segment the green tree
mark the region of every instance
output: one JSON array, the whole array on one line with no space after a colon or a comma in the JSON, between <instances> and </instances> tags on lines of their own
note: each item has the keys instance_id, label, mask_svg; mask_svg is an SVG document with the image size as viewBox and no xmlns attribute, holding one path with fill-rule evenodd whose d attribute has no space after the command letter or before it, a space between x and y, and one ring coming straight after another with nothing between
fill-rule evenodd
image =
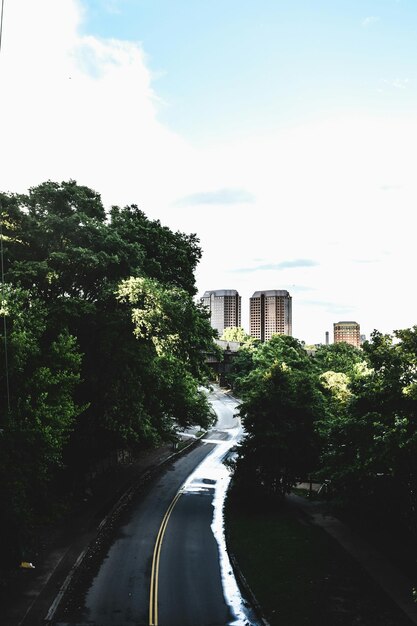
<instances>
[{"instance_id":1,"label":"green tree","mask_svg":"<svg viewBox=\"0 0 417 626\"><path fill-rule=\"evenodd\" d=\"M6 485L2 500L7 511L2 520L21 537L28 530L32 519L51 510L47 504L64 462L66 483L81 485L86 468L120 446L138 450L171 437L175 425L210 424L211 416L206 397L198 385L205 380L205 352L214 337L206 316L192 301L195 290L194 270L202 254L196 236L173 231L149 219L136 206L114 207L106 214L99 193L71 181L59 183L48 181L30 189L27 194L0 194L7 293L0 306L8 313L11 409L8 413L3 354L0 370L0 410L5 422L1 437L0 474L2 485ZM128 280L145 280L140 302L133 307L117 297L119 285ZM147 314L132 320L132 309L140 310L142 301ZM155 316L154 305L162 310L162 320Z\"/></svg>"},{"instance_id":2,"label":"green tree","mask_svg":"<svg viewBox=\"0 0 417 626\"><path fill-rule=\"evenodd\" d=\"M317 366L321 372L331 371L339 373L343 373L351 377L359 370L361 365L366 359L363 351L345 342L341 342L328 345L322 345L316 350L314 356Z\"/></svg>"},{"instance_id":3,"label":"green tree","mask_svg":"<svg viewBox=\"0 0 417 626\"><path fill-rule=\"evenodd\" d=\"M238 342L245 347L255 346L257 342L253 337L246 333L242 327L226 327L223 332L220 338L221 340Z\"/></svg>"},{"instance_id":4,"label":"green tree","mask_svg":"<svg viewBox=\"0 0 417 626\"><path fill-rule=\"evenodd\" d=\"M79 382L81 359L75 340L64 328L56 336L47 329L45 308L41 302L22 289L5 286L0 301L0 308L6 316L8 332L7 348L8 352L8 371L10 395L10 404L4 392L0 398L0 412L3 417L0 438L0 502L2 527L0 549L4 557L3 564L10 558L16 558L18 537L25 532L36 517L49 510L48 499L54 475L62 464L64 449L81 409L74 400L74 391ZM5 336L0 334L0 359L4 364ZM0 378L1 390L6 389L5 380L6 373L2 367Z\"/></svg>"},{"instance_id":5,"label":"green tree","mask_svg":"<svg viewBox=\"0 0 417 626\"><path fill-rule=\"evenodd\" d=\"M202 254L196 234L186 234L179 232L174 232L161 224L159 220L151 221L145 215L135 204L124 208L113 206L110 212L110 230L130 249L138 254L140 259L140 264L138 264L138 257L133 254L133 262L127 263L122 278L140 275L155 279L164 284L168 284L186 291L192 296L196 293L194 272Z\"/></svg>"},{"instance_id":6,"label":"green tree","mask_svg":"<svg viewBox=\"0 0 417 626\"><path fill-rule=\"evenodd\" d=\"M120 301L129 305L134 326L134 334L138 340L152 345L154 353L152 366L159 384L155 399L158 403L158 411L164 423L170 423L172 429L173 421L183 427L196 423L206 428L211 422L212 418L206 395L199 387L202 383L206 382L208 373L203 360L205 354L212 347L214 332L210 325L206 312L195 304L187 292L177 287L163 285L154 279L142 278L131 278L122 282L118 290L118 297Z\"/></svg>"},{"instance_id":7,"label":"green tree","mask_svg":"<svg viewBox=\"0 0 417 626\"><path fill-rule=\"evenodd\" d=\"M358 506L373 514L383 512L387 519L393 509L397 517L411 529L415 527L417 468L417 404L415 393L417 378L417 327L395 332L393 336L374 331L370 341L364 344L363 349L369 364L350 383L350 398L320 426L323 442L323 471L332 481L340 499L352 506Z\"/></svg>"},{"instance_id":8,"label":"green tree","mask_svg":"<svg viewBox=\"0 0 417 626\"><path fill-rule=\"evenodd\" d=\"M129 311L117 301L115 294L118 284L129 277L151 277L164 284L184 290L189 296L195 293L194 270L202 254L195 236L174 233L156 221L151 221L134 205L125 208L113 207L107 218L99 194L72 181L59 183L49 181L29 190L27 195L3 194L2 199L8 215L5 249L7 281L31 290L45 303L49 328L57 332L65 325L76 338L83 356L81 384L77 390L78 401L88 407L71 440L69 459L92 460L121 445L155 443L165 431L158 415L152 415L153 406L148 396L152 389L153 351L147 340L136 341L133 335L133 324ZM203 322L190 306L183 321L191 329L188 335L182 334L182 341L192 341L192 335ZM187 350L194 373L203 368L204 356L188 346Z\"/></svg>"},{"instance_id":9,"label":"green tree","mask_svg":"<svg viewBox=\"0 0 417 626\"><path fill-rule=\"evenodd\" d=\"M318 456L318 444L315 429L315 424L323 409L323 399L311 360L300 342L290 337L276 335L269 341L259 346L253 357L254 368L240 382L242 402L240 406L240 411L246 435L239 449L235 473L236 484L244 489L251 488L261 494L283 497L297 480L316 468Z\"/></svg>"}]
</instances>

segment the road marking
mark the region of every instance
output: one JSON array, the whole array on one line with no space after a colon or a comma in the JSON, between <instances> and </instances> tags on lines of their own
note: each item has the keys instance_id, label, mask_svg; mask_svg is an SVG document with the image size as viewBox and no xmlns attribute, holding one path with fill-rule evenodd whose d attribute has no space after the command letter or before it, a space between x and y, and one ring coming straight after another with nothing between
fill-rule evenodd
<instances>
[{"instance_id":1,"label":"road marking","mask_svg":"<svg viewBox=\"0 0 417 626\"><path fill-rule=\"evenodd\" d=\"M166 512L163 519L157 535L153 556L151 573L150 590L149 615L149 626L158 626L158 584L159 570L160 556L162 544L167 525L172 512L182 493L181 489L173 499Z\"/></svg>"}]
</instances>

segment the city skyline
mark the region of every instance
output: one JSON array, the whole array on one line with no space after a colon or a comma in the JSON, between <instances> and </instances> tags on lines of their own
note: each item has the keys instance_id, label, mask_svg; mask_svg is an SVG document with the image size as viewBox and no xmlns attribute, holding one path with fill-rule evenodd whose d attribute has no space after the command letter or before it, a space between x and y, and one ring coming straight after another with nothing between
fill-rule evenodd
<instances>
[{"instance_id":1,"label":"city skyline","mask_svg":"<svg viewBox=\"0 0 417 626\"><path fill-rule=\"evenodd\" d=\"M20 193L46 180L75 180L100 192L107 209L114 205L137 204L148 216L175 230L197 234L204 252L196 273L197 296L217 285L237 289L245 303L256 289L285 289L293 298L293 336L319 344L336 319L361 319L361 330L368 338L374 328L387 333L416 324L416 307L411 274L415 261L413 220L417 198L414 169L417 147L416 3L411 0L353 0L282 1L213 0L209 3L161 0L6 0L0 66L2 134L0 190ZM401 293L401 307L386 307L388 290ZM248 309L242 306L242 325L248 327Z\"/></svg>"},{"instance_id":2,"label":"city skyline","mask_svg":"<svg viewBox=\"0 0 417 626\"><path fill-rule=\"evenodd\" d=\"M273 334L283 334L292 336L292 295L286 290L275 289L265 290L256 290L248 300L248 324L246 325L241 321L242 311L242 299L238 291L234 289L217 289L213 290L206 290L199 300L209 313L211 326L218 331L219 339L226 328L242 327L247 334L262 341L268 341ZM366 339L366 335L360 333L360 323L350 320L333 322L333 343L345 342L359 348ZM316 345L328 345L330 332L327 328L323 333L322 341L316 342ZM295 337L298 339L308 344L303 337Z\"/></svg>"}]
</instances>

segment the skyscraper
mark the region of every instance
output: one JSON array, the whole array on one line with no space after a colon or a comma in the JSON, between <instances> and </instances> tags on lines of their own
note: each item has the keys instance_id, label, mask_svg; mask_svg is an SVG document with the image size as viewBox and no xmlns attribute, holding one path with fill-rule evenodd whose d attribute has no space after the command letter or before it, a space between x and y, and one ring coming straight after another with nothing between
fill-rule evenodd
<instances>
[{"instance_id":1,"label":"skyscraper","mask_svg":"<svg viewBox=\"0 0 417 626\"><path fill-rule=\"evenodd\" d=\"M211 319L211 326L219 332L219 336L221 336L225 328L234 326L241 327L241 297L236 290L214 290L212 291L206 291L201 299L202 304L210 311Z\"/></svg>"},{"instance_id":2,"label":"skyscraper","mask_svg":"<svg viewBox=\"0 0 417 626\"><path fill-rule=\"evenodd\" d=\"M360 336L360 326L357 322L353 321L341 321L334 324L334 343L345 342L352 345L356 347L360 347L361 343Z\"/></svg>"},{"instance_id":3,"label":"skyscraper","mask_svg":"<svg viewBox=\"0 0 417 626\"><path fill-rule=\"evenodd\" d=\"M288 291L283 290L256 291L250 299L250 335L262 341L269 340L273 334L279 334L292 335L292 299Z\"/></svg>"}]
</instances>

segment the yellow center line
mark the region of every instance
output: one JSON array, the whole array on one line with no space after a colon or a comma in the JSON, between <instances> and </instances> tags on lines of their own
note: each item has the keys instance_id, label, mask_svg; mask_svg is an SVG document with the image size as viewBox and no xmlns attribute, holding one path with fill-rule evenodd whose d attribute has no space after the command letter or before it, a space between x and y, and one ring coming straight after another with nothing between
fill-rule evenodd
<instances>
[{"instance_id":1,"label":"yellow center line","mask_svg":"<svg viewBox=\"0 0 417 626\"><path fill-rule=\"evenodd\" d=\"M171 502L164 516L156 539L152 562L150 588L149 619L149 626L158 626L158 588L159 566L162 543L169 519L174 508L182 493L180 490L176 495Z\"/></svg>"}]
</instances>

